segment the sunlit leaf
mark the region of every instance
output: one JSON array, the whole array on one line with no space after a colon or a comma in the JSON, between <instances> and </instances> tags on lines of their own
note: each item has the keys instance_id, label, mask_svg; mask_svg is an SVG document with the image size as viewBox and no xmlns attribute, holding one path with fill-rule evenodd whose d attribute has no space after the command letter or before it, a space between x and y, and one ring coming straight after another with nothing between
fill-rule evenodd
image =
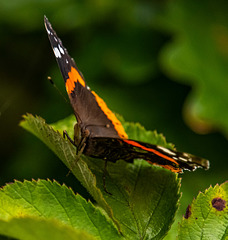
<instances>
[{"instance_id":1,"label":"sunlit leaf","mask_svg":"<svg viewBox=\"0 0 228 240\"><path fill-rule=\"evenodd\" d=\"M27 181L21 182L17 181L11 184L8 184L0 190L0 234L1 234L21 239L105 239L118 239L122 238L110 220L109 220L102 214L100 210L94 207L91 203L86 201L79 195L75 195L72 190L63 185L63 187L56 182L41 180L31 182Z\"/></svg>"},{"instance_id":2,"label":"sunlit leaf","mask_svg":"<svg viewBox=\"0 0 228 240\"><path fill-rule=\"evenodd\" d=\"M185 214L179 227L179 235L178 239L182 240L199 239L224 240L228 238L228 204L228 182L221 185L217 185L208 189L203 193L199 193L197 197L187 209Z\"/></svg>"},{"instance_id":3,"label":"sunlit leaf","mask_svg":"<svg viewBox=\"0 0 228 240\"><path fill-rule=\"evenodd\" d=\"M98 203L107 213L113 220L119 229L127 239L135 239L139 238L152 239L159 239L165 235L172 224L177 207L177 203L179 198L179 187L180 181L174 173L160 167L153 166L142 160L135 160L134 164L130 164L123 161L117 161L117 163L108 163L108 173L106 176L106 187L113 195L108 194L104 191L103 180L104 160L89 158L83 155L76 163L75 149L69 141L63 139L61 135L46 124L44 120L39 117L35 118L31 115L27 115L21 125L38 137L54 151L86 188ZM158 142L164 146L168 146L164 138L156 133L148 132L138 124L123 123L127 130L129 130L128 135L143 140L143 138L149 142ZM52 126L62 132L63 126L72 136L73 124L72 118L68 118Z\"/></svg>"}]
</instances>

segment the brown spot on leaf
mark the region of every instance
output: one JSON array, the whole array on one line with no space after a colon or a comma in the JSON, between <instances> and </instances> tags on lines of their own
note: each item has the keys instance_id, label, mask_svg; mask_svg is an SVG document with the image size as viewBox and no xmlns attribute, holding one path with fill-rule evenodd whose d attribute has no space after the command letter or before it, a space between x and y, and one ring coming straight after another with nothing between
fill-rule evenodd
<instances>
[{"instance_id":1,"label":"brown spot on leaf","mask_svg":"<svg viewBox=\"0 0 228 240\"><path fill-rule=\"evenodd\" d=\"M191 216L191 207L189 204L186 210L186 214L185 212L184 218L187 219Z\"/></svg>"},{"instance_id":2,"label":"brown spot on leaf","mask_svg":"<svg viewBox=\"0 0 228 240\"><path fill-rule=\"evenodd\" d=\"M214 198L211 203L212 203L212 206L218 211L223 211L224 207L225 209L226 201L221 198L217 197L219 198Z\"/></svg>"}]
</instances>

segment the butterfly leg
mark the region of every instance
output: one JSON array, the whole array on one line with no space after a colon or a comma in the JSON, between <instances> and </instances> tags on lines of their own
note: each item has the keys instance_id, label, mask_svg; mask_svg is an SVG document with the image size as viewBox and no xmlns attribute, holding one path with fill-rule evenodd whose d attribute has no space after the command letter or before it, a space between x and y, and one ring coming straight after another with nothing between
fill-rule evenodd
<instances>
[{"instance_id":1,"label":"butterfly leg","mask_svg":"<svg viewBox=\"0 0 228 240\"><path fill-rule=\"evenodd\" d=\"M83 137L85 138L82 138L80 143L77 148L77 155L81 155L83 152L86 145L86 143L87 137Z\"/></svg>"},{"instance_id":2,"label":"butterfly leg","mask_svg":"<svg viewBox=\"0 0 228 240\"><path fill-rule=\"evenodd\" d=\"M78 147L75 143L75 141L71 139L71 138L65 129L63 132L63 138L67 137L68 140L75 146L77 150L76 151L76 163L79 161L81 153L83 152L85 146L82 147L82 151L81 148L79 152L78 149Z\"/></svg>"},{"instance_id":3,"label":"butterfly leg","mask_svg":"<svg viewBox=\"0 0 228 240\"><path fill-rule=\"evenodd\" d=\"M75 146L76 146L75 141L74 143L74 139L73 141L65 129L63 132L63 137L65 140L66 136L68 140Z\"/></svg>"},{"instance_id":4,"label":"butterfly leg","mask_svg":"<svg viewBox=\"0 0 228 240\"><path fill-rule=\"evenodd\" d=\"M105 162L103 176L103 186L104 190L107 194L111 195L113 194L109 192L106 187L106 176L108 172L107 171L107 165L108 161L109 160L105 159Z\"/></svg>"},{"instance_id":5,"label":"butterfly leg","mask_svg":"<svg viewBox=\"0 0 228 240\"><path fill-rule=\"evenodd\" d=\"M87 140L85 139L84 138L78 147L77 146L76 155L76 163L80 158L80 157L83 152L86 145L85 141Z\"/></svg>"}]
</instances>

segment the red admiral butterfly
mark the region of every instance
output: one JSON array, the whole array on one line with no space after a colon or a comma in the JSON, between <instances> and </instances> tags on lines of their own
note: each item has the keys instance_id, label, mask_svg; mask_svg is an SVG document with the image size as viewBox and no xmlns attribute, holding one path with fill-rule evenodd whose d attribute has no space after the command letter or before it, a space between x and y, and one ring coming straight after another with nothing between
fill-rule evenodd
<instances>
[{"instance_id":1,"label":"red admiral butterfly","mask_svg":"<svg viewBox=\"0 0 228 240\"><path fill-rule=\"evenodd\" d=\"M127 135L121 123L107 106L103 100L93 91L92 92L87 84L86 84L83 76L76 66L75 62L69 55L67 51L46 17L44 17L45 26L48 34L49 39L64 80L67 92L77 120L74 129L74 140L71 140L67 134L65 133L69 139L77 148L77 150L86 155L96 158L104 159L107 164L107 161L115 162L120 159L131 162L135 159L143 159L152 164L158 165L177 173L183 172L183 170L189 170L191 171L200 168L209 169L209 161L193 155L186 153L179 152L159 146L138 141L129 140Z\"/></svg>"}]
</instances>

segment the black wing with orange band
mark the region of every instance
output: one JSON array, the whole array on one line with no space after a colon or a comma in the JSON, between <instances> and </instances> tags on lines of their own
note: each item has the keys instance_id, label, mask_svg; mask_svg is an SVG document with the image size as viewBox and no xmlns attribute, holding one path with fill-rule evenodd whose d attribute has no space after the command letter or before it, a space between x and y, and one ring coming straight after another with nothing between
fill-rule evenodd
<instances>
[{"instance_id":1,"label":"black wing with orange band","mask_svg":"<svg viewBox=\"0 0 228 240\"><path fill-rule=\"evenodd\" d=\"M107 106L103 100L93 91L91 91L77 67L73 59L71 58L66 49L63 45L61 40L58 37L47 18L45 16L44 20L49 39L57 61L63 77L65 82L66 89L70 99L71 104L78 122L81 128L85 128L89 130L91 137L111 137L122 138L127 139L128 137L121 123Z\"/></svg>"},{"instance_id":2,"label":"black wing with orange band","mask_svg":"<svg viewBox=\"0 0 228 240\"><path fill-rule=\"evenodd\" d=\"M85 154L95 158L108 159L108 161L116 162L117 160L122 159L128 162L131 162L135 159L144 159L149 163L153 165L158 165L170 170L173 172L181 173L184 170L194 171L195 169L200 168L209 169L209 161L205 159L198 157L188 153L180 152L175 151L164 147L155 145L133 140L128 139L124 139L104 138L99 137L90 139L85 149Z\"/></svg>"},{"instance_id":3,"label":"black wing with orange band","mask_svg":"<svg viewBox=\"0 0 228 240\"><path fill-rule=\"evenodd\" d=\"M79 70L78 70L74 61L69 55L67 51L53 29L47 18L45 16L45 25L51 45L53 50L65 82L66 88L68 94L77 120L81 129L84 128L89 130L90 134L89 138L86 143L83 153L92 157L104 159L115 162L120 159L130 162L137 158L141 158L152 164L158 165L175 172L181 172L184 170L194 170L200 167L207 169L209 168L209 162L206 160L187 153L183 153L175 151L159 146L132 140L129 140L120 121L116 117L107 106L103 100L93 91L90 90Z\"/></svg>"}]
</instances>

